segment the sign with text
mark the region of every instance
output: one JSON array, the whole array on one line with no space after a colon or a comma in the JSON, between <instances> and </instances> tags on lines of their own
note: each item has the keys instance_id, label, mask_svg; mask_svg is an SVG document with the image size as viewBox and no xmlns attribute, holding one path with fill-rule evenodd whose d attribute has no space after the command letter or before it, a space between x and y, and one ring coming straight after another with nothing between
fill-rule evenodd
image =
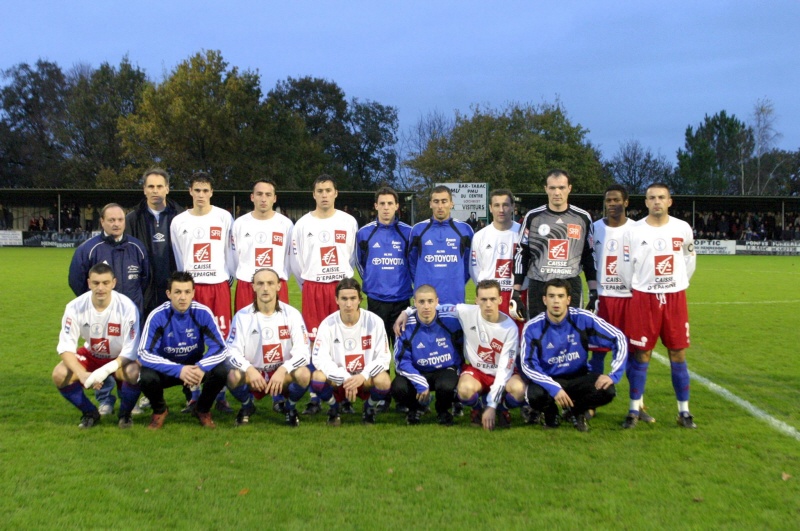
<instances>
[{"instance_id":1,"label":"sign with text","mask_svg":"<svg viewBox=\"0 0 800 531\"><path fill-rule=\"evenodd\" d=\"M476 218L482 218L486 219L488 215L487 203L488 197L488 183L437 183L437 185L443 185L449 188L452 194L454 206L451 215L454 218L466 222L474 212Z\"/></svg>"}]
</instances>

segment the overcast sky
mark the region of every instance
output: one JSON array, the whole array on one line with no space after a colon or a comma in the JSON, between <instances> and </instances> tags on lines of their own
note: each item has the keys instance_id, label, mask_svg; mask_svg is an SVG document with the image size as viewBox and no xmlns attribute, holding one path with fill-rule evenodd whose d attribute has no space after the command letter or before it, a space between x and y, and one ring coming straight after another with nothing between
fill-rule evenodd
<instances>
[{"instance_id":1,"label":"overcast sky","mask_svg":"<svg viewBox=\"0 0 800 531\"><path fill-rule=\"evenodd\" d=\"M688 1L657 2L563 1L559 2L483 1L301 1L287 2L245 1L33 1L4 3L0 37L0 69L42 58L57 62L65 71L77 63L117 65L125 54L157 81L180 62L202 49L218 49L231 65L260 72L265 95L278 80L309 75L333 80L350 96L398 107L401 131L407 129L428 111L467 111L474 102L500 108L509 102L552 102L559 98L572 120L590 131L588 138L609 159L625 140L635 139L674 162L676 150L683 146L685 128L723 109L749 123L756 99L771 98L778 117L777 128L783 135L778 147L800 150L800 3L796 1L738 2Z\"/></svg>"}]
</instances>

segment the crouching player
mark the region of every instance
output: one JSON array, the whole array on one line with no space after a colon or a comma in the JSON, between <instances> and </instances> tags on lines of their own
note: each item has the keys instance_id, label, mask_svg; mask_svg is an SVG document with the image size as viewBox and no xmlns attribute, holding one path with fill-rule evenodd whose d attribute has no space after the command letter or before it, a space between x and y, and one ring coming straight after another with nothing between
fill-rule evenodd
<instances>
[{"instance_id":1,"label":"crouching player","mask_svg":"<svg viewBox=\"0 0 800 531\"><path fill-rule=\"evenodd\" d=\"M454 401L461 363L461 352L463 344L463 333L457 318L450 312L440 312L436 309L439 301L435 289L426 284L418 287L414 295L417 312L409 318L405 329L395 342L395 366L396 376L392 384L392 394L399 405L408 409L407 420L408 425L418 425L423 412L430 400L431 391L435 392L436 398L435 406L439 424L448 426L453 424L453 416L450 411Z\"/></svg>"},{"instance_id":2,"label":"crouching player","mask_svg":"<svg viewBox=\"0 0 800 531\"><path fill-rule=\"evenodd\" d=\"M62 320L62 327L57 348L62 360L53 370L52 379L62 396L82 412L79 428L91 428L101 420L97 407L84 395L84 388L100 389L106 378L113 374L120 389L119 428L128 428L132 426L131 412L139 396L139 367L136 361L136 346L138 341L139 319L137 307L129 298L113 290L116 284L116 278L111 267L104 263L99 263L90 268L88 275L89 292L83 294L67 304ZM77 347L81 337L85 340L83 346Z\"/></svg>"},{"instance_id":3,"label":"crouching player","mask_svg":"<svg viewBox=\"0 0 800 531\"><path fill-rule=\"evenodd\" d=\"M543 298L546 310L529 321L523 330L520 359L521 375L513 376L506 389L517 401L526 400L534 410L544 411L545 427L558 427L558 406L565 410L569 409L574 428L583 432L588 431L586 411L611 403L616 394L615 387L624 372L627 356L627 340L622 332L589 311L569 306L571 301L569 283L563 279L551 279L544 284L545 294ZM613 357L609 375L590 372L587 364L589 343L611 350Z\"/></svg>"},{"instance_id":4,"label":"crouching player","mask_svg":"<svg viewBox=\"0 0 800 531\"><path fill-rule=\"evenodd\" d=\"M236 426L246 425L255 411L254 398L260 399L268 394L277 397L288 391L285 414L286 423L293 427L299 425L296 403L303 397L309 385L310 372L307 366L310 360L309 341L302 315L299 311L285 303L279 302L280 278L276 270L264 268L256 271L252 279L252 288L255 293L255 299L252 305L246 306L236 313L227 342L230 362L233 368L228 375L228 385L232 393L242 404L236 419Z\"/></svg>"},{"instance_id":5,"label":"crouching player","mask_svg":"<svg viewBox=\"0 0 800 531\"><path fill-rule=\"evenodd\" d=\"M332 403L328 415L328 425L341 426L339 403L346 399L352 402L358 397L364 399L363 423L374 424L378 403L386 398L390 391L391 381L389 375L390 353L383 321L375 314L359 307L362 300L361 285L353 278L345 278L338 282L335 290L336 300L339 310L324 319L318 329L312 352L312 362L316 369L312 376L311 387L321 400Z\"/></svg>"},{"instance_id":6,"label":"crouching player","mask_svg":"<svg viewBox=\"0 0 800 531\"><path fill-rule=\"evenodd\" d=\"M169 277L167 293L168 302L157 307L148 317L144 326L138 352L141 365L140 384L143 393L150 401L153 413L148 429L161 429L169 412L163 395L165 388L181 385L189 387L204 384L193 413L205 428L215 428L210 409L217 394L224 389L228 371L226 367L227 350L219 328L210 309L193 300L195 291L193 277L189 272L176 271Z\"/></svg>"}]
</instances>

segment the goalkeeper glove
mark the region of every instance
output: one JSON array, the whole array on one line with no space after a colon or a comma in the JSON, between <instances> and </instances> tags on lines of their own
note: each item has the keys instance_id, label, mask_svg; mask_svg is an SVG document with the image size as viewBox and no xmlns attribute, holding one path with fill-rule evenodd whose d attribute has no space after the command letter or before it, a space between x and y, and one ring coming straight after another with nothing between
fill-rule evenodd
<instances>
[{"instance_id":1,"label":"goalkeeper glove","mask_svg":"<svg viewBox=\"0 0 800 531\"><path fill-rule=\"evenodd\" d=\"M520 291L514 290L511 300L509 302L509 310L511 315L515 320L522 321L527 321L528 317L526 304L524 302L521 297Z\"/></svg>"},{"instance_id":2,"label":"goalkeeper glove","mask_svg":"<svg viewBox=\"0 0 800 531\"><path fill-rule=\"evenodd\" d=\"M598 307L598 291L595 289L589 289L589 301L585 309L594 312L592 313L597 313Z\"/></svg>"}]
</instances>

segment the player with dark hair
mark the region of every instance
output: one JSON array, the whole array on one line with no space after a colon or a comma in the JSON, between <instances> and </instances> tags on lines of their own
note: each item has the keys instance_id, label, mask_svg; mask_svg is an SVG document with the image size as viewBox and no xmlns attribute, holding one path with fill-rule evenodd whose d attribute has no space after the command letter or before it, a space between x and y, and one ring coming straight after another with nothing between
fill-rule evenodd
<instances>
[{"instance_id":1,"label":"player with dark hair","mask_svg":"<svg viewBox=\"0 0 800 531\"><path fill-rule=\"evenodd\" d=\"M287 393L288 397L284 411L287 425L294 427L300 424L295 405L309 388L310 372L307 366L310 361L310 346L302 316L299 311L279 300L278 293L281 280L276 270L264 268L256 271L250 284L256 295L253 304L238 311L235 316L227 342L232 369L228 377L228 385L232 393L242 404L236 420L236 426L246 425L255 411L254 398L260 399L268 394L274 397Z\"/></svg>"},{"instance_id":2,"label":"player with dark hair","mask_svg":"<svg viewBox=\"0 0 800 531\"><path fill-rule=\"evenodd\" d=\"M100 389L104 381L113 376L120 388L119 428L132 427L131 412L139 395L139 366L136 362L136 349L139 327L139 316L137 308L129 298L115 291L116 277L111 266L99 262L89 269L88 278L89 292L83 294L66 305L57 350L62 360L53 370L52 379L62 396L82 412L79 428L90 428L100 421L100 413L84 394L83 388ZM78 346L81 337L84 341L83 346Z\"/></svg>"},{"instance_id":3,"label":"player with dark hair","mask_svg":"<svg viewBox=\"0 0 800 531\"><path fill-rule=\"evenodd\" d=\"M612 401L616 394L615 387L624 372L627 355L627 340L620 330L588 311L570 306L570 282L565 279L551 279L546 282L544 301L546 311L537 315L526 324L523 333L519 366L521 375L513 376L506 387L507 392L517 402L524 400L535 410L544 412L545 427L558 427L558 405L569 411L574 427L579 431L585 432L589 429L585 413L590 409L595 409ZM589 343L610 349L614 355L609 375L591 372L587 366Z\"/></svg>"},{"instance_id":4,"label":"player with dark hair","mask_svg":"<svg viewBox=\"0 0 800 531\"><path fill-rule=\"evenodd\" d=\"M225 363L227 355L224 339L210 308L193 300L195 292L195 283L191 273L178 271L171 275L168 285L168 303L164 303L150 314L144 326L138 352L141 365L140 378L141 390L150 401L153 413L148 429L161 429L168 414L168 409L164 397L164 389L178 385L193 387L203 385L193 412L203 427L214 428L215 424L211 416L210 409L215 397L225 386L228 370Z\"/></svg>"},{"instance_id":5,"label":"player with dark hair","mask_svg":"<svg viewBox=\"0 0 800 531\"><path fill-rule=\"evenodd\" d=\"M576 307L582 306L582 284L579 274L583 270L593 300L597 298L596 271L592 254L593 226L589 213L568 203L568 197L571 190L570 177L565 170L555 169L547 173L545 189L548 196L548 203L527 212L520 228L520 239L515 258L514 273L515 301L518 307L524 307L519 293L526 275L529 279L528 296L528 315L532 317L544 311L544 285L547 280L555 278L565 278L571 286L571 304Z\"/></svg>"},{"instance_id":6,"label":"player with dark hair","mask_svg":"<svg viewBox=\"0 0 800 531\"><path fill-rule=\"evenodd\" d=\"M282 302L289 304L288 280L290 273L291 239L293 224L290 219L272 209L277 201L276 186L272 180L260 179L254 183L250 197L254 207L252 212L242 215L234 221L232 231L233 244L237 261L236 274L237 284L235 294L235 309L238 311L254 302L254 292L251 281L256 270L263 268L271 268L278 273L280 280L278 296Z\"/></svg>"},{"instance_id":7,"label":"player with dark hair","mask_svg":"<svg viewBox=\"0 0 800 531\"><path fill-rule=\"evenodd\" d=\"M663 183L654 183L647 188L645 199L648 215L630 230L630 254L623 262L622 283L633 291L626 320L626 331L629 335L634 355L627 370L630 384L630 410L623 424L623 428L634 428L641 416L640 410L652 351L659 338L667 349L670 361L672 381L678 404L677 424L682 427L693 429L696 425L689 411L689 397L690 379L686 362L686 350L690 344L688 312L686 298L686 290L696 266L696 259L692 228L685 222L669 215L672 200L668 186Z\"/></svg>"},{"instance_id":8,"label":"player with dark hair","mask_svg":"<svg viewBox=\"0 0 800 531\"><path fill-rule=\"evenodd\" d=\"M383 322L376 314L359 308L362 298L361 287L357 281L351 278L345 278L336 285L336 300L339 310L324 319L320 325L312 352L312 359L315 370L312 375L311 385L319 398L331 404L328 416L328 425L340 426L339 403L346 399L352 402L358 397L364 400L363 423L371 424L375 422L377 405L390 393L391 380L389 374L390 352Z\"/></svg>"},{"instance_id":9,"label":"player with dark hair","mask_svg":"<svg viewBox=\"0 0 800 531\"><path fill-rule=\"evenodd\" d=\"M460 367L462 362L463 334L460 323L452 312L441 312L436 309L439 301L434 288L429 285L421 285L414 293L416 314L409 317L406 328L397 339L394 351L396 377L391 384L392 394L400 405L407 409L407 424L412 425L419 424L422 415L430 400L431 390L436 394L435 407L439 423L443 425L452 425L453 417L450 411L454 400Z\"/></svg>"}]
</instances>

